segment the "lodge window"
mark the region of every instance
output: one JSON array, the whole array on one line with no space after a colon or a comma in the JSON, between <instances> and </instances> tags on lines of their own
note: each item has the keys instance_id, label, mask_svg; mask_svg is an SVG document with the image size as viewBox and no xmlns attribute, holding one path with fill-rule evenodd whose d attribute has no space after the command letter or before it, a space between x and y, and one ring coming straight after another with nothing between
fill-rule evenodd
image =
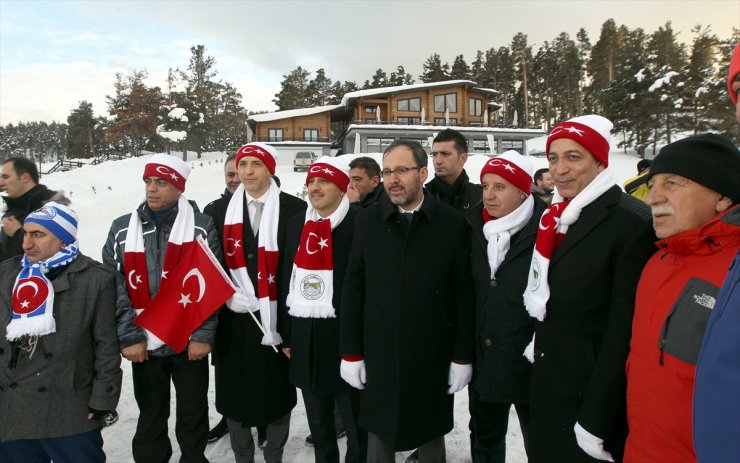
<instances>
[{"instance_id":1,"label":"lodge window","mask_svg":"<svg viewBox=\"0 0 740 463\"><path fill-rule=\"evenodd\" d=\"M416 97L418 98L414 98L397 100L397 110L400 111L421 112L421 97Z\"/></svg>"},{"instance_id":2,"label":"lodge window","mask_svg":"<svg viewBox=\"0 0 740 463\"><path fill-rule=\"evenodd\" d=\"M319 137L319 130L317 129L304 129L304 141L318 141Z\"/></svg>"},{"instance_id":3,"label":"lodge window","mask_svg":"<svg viewBox=\"0 0 740 463\"><path fill-rule=\"evenodd\" d=\"M284 129L268 129L268 138L270 142L283 141L284 139Z\"/></svg>"},{"instance_id":4,"label":"lodge window","mask_svg":"<svg viewBox=\"0 0 740 463\"><path fill-rule=\"evenodd\" d=\"M367 143L367 153L376 152L382 152L395 141L393 138L375 138L369 137L366 139Z\"/></svg>"},{"instance_id":5,"label":"lodge window","mask_svg":"<svg viewBox=\"0 0 740 463\"><path fill-rule=\"evenodd\" d=\"M438 117L434 118L434 125L439 126L456 126L457 124L457 118L449 118L449 122L448 124L444 117L441 118Z\"/></svg>"},{"instance_id":6,"label":"lodge window","mask_svg":"<svg viewBox=\"0 0 740 463\"><path fill-rule=\"evenodd\" d=\"M472 116L480 116L483 114L482 107L482 99L472 98L473 97L469 98L469 115Z\"/></svg>"},{"instance_id":7,"label":"lodge window","mask_svg":"<svg viewBox=\"0 0 740 463\"><path fill-rule=\"evenodd\" d=\"M435 95L434 100L434 112L444 112L448 110L451 112L456 112L457 102L457 93L450 93L452 94Z\"/></svg>"},{"instance_id":8,"label":"lodge window","mask_svg":"<svg viewBox=\"0 0 740 463\"><path fill-rule=\"evenodd\" d=\"M364 107L365 113L367 113L376 114L378 110L378 106L366 106Z\"/></svg>"}]
</instances>

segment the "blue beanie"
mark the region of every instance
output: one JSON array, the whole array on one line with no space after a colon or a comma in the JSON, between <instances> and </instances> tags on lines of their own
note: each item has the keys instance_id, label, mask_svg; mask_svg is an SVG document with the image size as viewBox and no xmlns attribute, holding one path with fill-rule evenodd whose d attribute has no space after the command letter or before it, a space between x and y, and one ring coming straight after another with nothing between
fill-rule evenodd
<instances>
[{"instance_id":1,"label":"blue beanie","mask_svg":"<svg viewBox=\"0 0 740 463\"><path fill-rule=\"evenodd\" d=\"M36 223L44 227L57 237L65 244L71 244L75 242L76 238L78 222L78 217L77 213L65 205L55 202L50 202L28 215L23 223Z\"/></svg>"}]
</instances>

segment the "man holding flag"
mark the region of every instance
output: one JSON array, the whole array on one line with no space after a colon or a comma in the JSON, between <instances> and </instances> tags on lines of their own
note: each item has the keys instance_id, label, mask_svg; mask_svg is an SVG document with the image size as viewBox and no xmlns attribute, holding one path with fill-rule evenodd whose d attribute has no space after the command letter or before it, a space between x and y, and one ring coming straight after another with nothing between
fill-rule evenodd
<instances>
[{"instance_id":1,"label":"man holding flag","mask_svg":"<svg viewBox=\"0 0 740 463\"><path fill-rule=\"evenodd\" d=\"M209 216L199 213L183 194L190 170L186 163L172 156L161 153L149 158L143 173L146 198L134 211L114 220L102 252L104 263L117 272L117 323L121 354L132 363L134 391L140 414L132 444L134 462L167 462L172 454L167 428L170 409L170 380L177 390L176 433L181 452L181 462L208 462L204 455L208 431L208 370L207 355L212 350L217 320L215 312L234 292L213 256L221 252L213 221Z\"/></svg>"},{"instance_id":2,"label":"man holding flag","mask_svg":"<svg viewBox=\"0 0 740 463\"><path fill-rule=\"evenodd\" d=\"M306 202L280 191L273 178L278 153L272 146L261 143L250 143L237 150L236 163L241 183L230 200L223 217L224 258L231 277L237 287L237 292L227 304L229 309L220 311L214 354L217 411L227 418L232 448L237 463L251 463L254 459L254 444L250 428L267 425L267 444L264 450L265 461L269 463L280 462L289 431L290 413L296 403L295 389L288 381L288 356L276 347L282 344L280 329L284 316L278 312L277 302L284 271L280 254L285 247L286 227L289 218L306 209Z\"/></svg>"},{"instance_id":3,"label":"man holding flag","mask_svg":"<svg viewBox=\"0 0 740 463\"><path fill-rule=\"evenodd\" d=\"M357 414L359 403L359 392L340 378L339 329L339 315L342 286L352 241L356 208L351 208L347 193L350 180L350 167L340 158L324 156L315 161L307 172L306 182L310 206L306 212L294 216L288 223L285 268L292 268L292 273L284 272L284 300L289 308L288 327L283 334L284 344L290 348L290 383L301 389L313 442L316 462L340 462L333 414L336 399L347 436L347 450L344 460L348 463L365 461L367 434L357 427Z\"/></svg>"}]
</instances>

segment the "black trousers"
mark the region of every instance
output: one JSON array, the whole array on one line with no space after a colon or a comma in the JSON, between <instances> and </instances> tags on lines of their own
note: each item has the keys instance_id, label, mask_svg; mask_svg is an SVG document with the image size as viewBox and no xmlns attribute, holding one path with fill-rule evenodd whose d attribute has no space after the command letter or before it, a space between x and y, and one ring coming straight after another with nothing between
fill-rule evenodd
<instances>
[{"instance_id":1,"label":"black trousers","mask_svg":"<svg viewBox=\"0 0 740 463\"><path fill-rule=\"evenodd\" d=\"M208 426L208 411L207 396L209 376L207 358L195 361L188 360L187 351L180 354L164 357L151 357L145 362L132 364L134 394L140 413L132 444L133 456L135 463L168 463L172 453L172 449L168 434L168 419L170 415L170 380L174 385L176 392L176 419L175 432L181 453L180 463L208 463L204 453L207 444Z\"/></svg>"},{"instance_id":2,"label":"black trousers","mask_svg":"<svg viewBox=\"0 0 740 463\"><path fill-rule=\"evenodd\" d=\"M357 426L357 414L359 406L359 391L352 390L335 395L314 395L309 391L301 389L303 397L309 426L314 443L315 462L320 463L336 463L340 462L339 451L336 436L336 429L334 415L335 399L339 408L347 438L347 448L344 461L348 463L362 463L366 461L367 445L367 432Z\"/></svg>"},{"instance_id":3,"label":"black trousers","mask_svg":"<svg viewBox=\"0 0 740 463\"><path fill-rule=\"evenodd\" d=\"M509 412L512 404L495 403L483 401L473 387L469 387L469 400L471 443L471 455L474 463L506 463L506 437L508 426ZM527 450L528 439L529 405L514 404L517 413L523 438L525 451Z\"/></svg>"}]
</instances>

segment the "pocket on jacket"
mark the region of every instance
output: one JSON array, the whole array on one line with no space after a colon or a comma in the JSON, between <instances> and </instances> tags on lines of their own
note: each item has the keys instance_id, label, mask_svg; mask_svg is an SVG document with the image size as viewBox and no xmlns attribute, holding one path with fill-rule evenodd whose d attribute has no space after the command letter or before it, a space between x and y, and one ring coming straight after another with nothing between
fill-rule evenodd
<instances>
[{"instance_id":1,"label":"pocket on jacket","mask_svg":"<svg viewBox=\"0 0 740 463\"><path fill-rule=\"evenodd\" d=\"M53 381L54 387L58 396L67 397L75 395L75 386L74 382L75 378L75 368L72 363L59 371L56 377Z\"/></svg>"},{"instance_id":2,"label":"pocket on jacket","mask_svg":"<svg viewBox=\"0 0 740 463\"><path fill-rule=\"evenodd\" d=\"M689 280L664 321L659 338L659 348L661 352L661 363L663 352L693 365L696 365L705 330L719 291L718 287L704 280L694 277Z\"/></svg>"}]
</instances>

